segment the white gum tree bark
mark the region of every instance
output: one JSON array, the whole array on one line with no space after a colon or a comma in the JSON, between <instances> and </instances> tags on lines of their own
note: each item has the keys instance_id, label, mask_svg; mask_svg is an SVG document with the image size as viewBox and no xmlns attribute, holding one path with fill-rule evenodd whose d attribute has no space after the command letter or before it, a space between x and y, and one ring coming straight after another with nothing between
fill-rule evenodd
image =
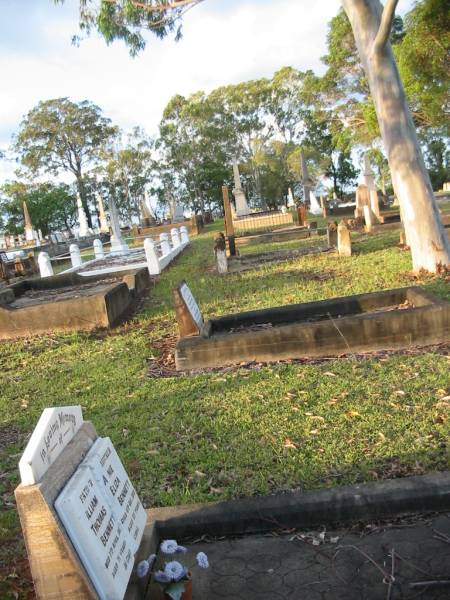
<instances>
[{"instance_id":1,"label":"white gum tree bark","mask_svg":"<svg viewBox=\"0 0 450 600\"><path fill-rule=\"evenodd\" d=\"M442 223L428 173L426 169L409 107L389 40L391 28L398 0L387 0L384 9L379 0L341 0L345 11L351 23L360 58L368 80L377 115L381 133L389 163L394 189L400 203L406 234L411 250L414 270L424 269L435 273L440 265L450 265L450 242Z\"/></svg>"}]
</instances>

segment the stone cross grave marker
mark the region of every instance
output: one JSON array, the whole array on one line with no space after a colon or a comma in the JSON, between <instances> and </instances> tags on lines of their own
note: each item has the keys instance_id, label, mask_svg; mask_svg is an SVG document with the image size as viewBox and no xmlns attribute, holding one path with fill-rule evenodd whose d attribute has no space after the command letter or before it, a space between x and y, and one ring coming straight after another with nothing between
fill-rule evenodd
<instances>
[{"instance_id":1,"label":"stone cross grave marker","mask_svg":"<svg viewBox=\"0 0 450 600\"><path fill-rule=\"evenodd\" d=\"M204 322L202 314L200 309L189 287L185 281L182 281L174 290L174 295L176 314L180 332L180 337L184 337L196 335L200 335Z\"/></svg>"},{"instance_id":2,"label":"stone cross grave marker","mask_svg":"<svg viewBox=\"0 0 450 600\"><path fill-rule=\"evenodd\" d=\"M137 550L141 553L145 544L142 540L147 519L147 515L127 474L109 438L99 438L91 422L84 422L80 406L45 409L19 463L22 481L15 491L16 501L26 545L37 598L48 600L122 600L127 592Z\"/></svg>"}]
</instances>

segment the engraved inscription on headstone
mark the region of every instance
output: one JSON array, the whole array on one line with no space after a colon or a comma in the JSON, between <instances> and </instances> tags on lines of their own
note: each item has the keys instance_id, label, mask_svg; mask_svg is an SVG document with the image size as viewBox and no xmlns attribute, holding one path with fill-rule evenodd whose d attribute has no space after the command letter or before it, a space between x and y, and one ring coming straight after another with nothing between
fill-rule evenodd
<instances>
[{"instance_id":1,"label":"engraved inscription on headstone","mask_svg":"<svg viewBox=\"0 0 450 600\"><path fill-rule=\"evenodd\" d=\"M140 544L146 522L146 514L131 482L109 438L99 438L55 501L55 508L101 600L122 600L125 593L134 562L134 556Z\"/></svg>"},{"instance_id":2,"label":"engraved inscription on headstone","mask_svg":"<svg viewBox=\"0 0 450 600\"><path fill-rule=\"evenodd\" d=\"M204 323L202 314L198 305L190 289L186 283L183 283L180 288L180 293L193 319L197 325L200 330Z\"/></svg>"},{"instance_id":3,"label":"engraved inscription on headstone","mask_svg":"<svg viewBox=\"0 0 450 600\"><path fill-rule=\"evenodd\" d=\"M83 422L81 406L46 408L43 412L19 462L19 468L22 485L31 485L38 483L50 466L61 453L80 428Z\"/></svg>"}]
</instances>

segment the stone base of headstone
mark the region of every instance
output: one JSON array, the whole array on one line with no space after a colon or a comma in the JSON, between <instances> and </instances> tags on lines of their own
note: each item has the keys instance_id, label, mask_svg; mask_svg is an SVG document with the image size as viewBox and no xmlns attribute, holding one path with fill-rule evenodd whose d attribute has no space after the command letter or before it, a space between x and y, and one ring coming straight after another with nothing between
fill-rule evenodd
<instances>
[{"instance_id":1,"label":"stone base of headstone","mask_svg":"<svg viewBox=\"0 0 450 600\"><path fill-rule=\"evenodd\" d=\"M338 226L337 232L338 250L339 255L348 257L352 255L351 241L350 232L345 222L341 220L341 222Z\"/></svg>"},{"instance_id":2,"label":"stone base of headstone","mask_svg":"<svg viewBox=\"0 0 450 600\"><path fill-rule=\"evenodd\" d=\"M244 192L240 189L234 189L233 192L235 198L236 210L236 216L239 217L248 216L250 213L250 209L247 203L246 197Z\"/></svg>"}]
</instances>

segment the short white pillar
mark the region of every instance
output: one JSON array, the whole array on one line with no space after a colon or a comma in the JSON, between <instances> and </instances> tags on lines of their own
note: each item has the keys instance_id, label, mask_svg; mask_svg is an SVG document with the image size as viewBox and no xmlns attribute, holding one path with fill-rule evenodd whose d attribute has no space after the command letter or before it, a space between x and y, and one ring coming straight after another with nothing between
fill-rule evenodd
<instances>
[{"instance_id":1,"label":"short white pillar","mask_svg":"<svg viewBox=\"0 0 450 600\"><path fill-rule=\"evenodd\" d=\"M180 237L179 232L177 228L172 228L170 232L172 241L172 247L174 248L178 248L176 247L180 246Z\"/></svg>"},{"instance_id":2,"label":"short white pillar","mask_svg":"<svg viewBox=\"0 0 450 600\"><path fill-rule=\"evenodd\" d=\"M180 229L181 244L189 243L189 237L188 230L186 226L181 226Z\"/></svg>"},{"instance_id":3,"label":"short white pillar","mask_svg":"<svg viewBox=\"0 0 450 600\"><path fill-rule=\"evenodd\" d=\"M157 275L161 273L161 270L159 260L154 242L149 238L145 238L144 243L144 247L147 264L148 270L150 275Z\"/></svg>"},{"instance_id":4,"label":"short white pillar","mask_svg":"<svg viewBox=\"0 0 450 600\"><path fill-rule=\"evenodd\" d=\"M79 247L75 244L71 244L69 248L70 255L72 266L73 267L78 267L82 265L82 261Z\"/></svg>"},{"instance_id":5,"label":"short white pillar","mask_svg":"<svg viewBox=\"0 0 450 600\"><path fill-rule=\"evenodd\" d=\"M160 235L160 239L162 254L164 256L170 253L171 249L169 242L169 235L166 233L161 233Z\"/></svg>"},{"instance_id":6,"label":"short white pillar","mask_svg":"<svg viewBox=\"0 0 450 600\"><path fill-rule=\"evenodd\" d=\"M103 245L100 239L95 239L93 243L94 253L96 259L100 259L104 258L104 254Z\"/></svg>"},{"instance_id":7,"label":"short white pillar","mask_svg":"<svg viewBox=\"0 0 450 600\"><path fill-rule=\"evenodd\" d=\"M38 258L38 262L41 278L49 277L54 275L53 269L49 255L47 252L40 252Z\"/></svg>"}]
</instances>

